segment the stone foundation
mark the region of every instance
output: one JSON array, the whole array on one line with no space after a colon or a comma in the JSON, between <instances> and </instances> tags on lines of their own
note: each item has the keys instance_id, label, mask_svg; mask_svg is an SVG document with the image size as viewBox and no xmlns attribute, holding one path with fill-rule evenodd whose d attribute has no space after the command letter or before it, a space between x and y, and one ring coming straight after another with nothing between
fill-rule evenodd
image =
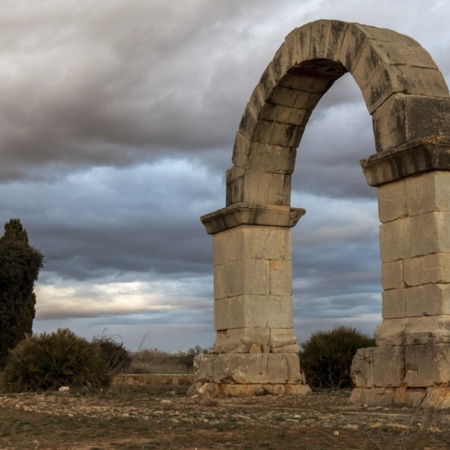
<instances>
[{"instance_id":1,"label":"stone foundation","mask_svg":"<svg viewBox=\"0 0 450 450\"><path fill-rule=\"evenodd\" d=\"M390 388L381 387L375 388L356 388L352 391L349 402L355 404L378 406L406 406L415 408L420 407L428 408L445 409L450 408L450 387L446 386L434 386L436 387L422 388L394 387Z\"/></svg>"},{"instance_id":2,"label":"stone foundation","mask_svg":"<svg viewBox=\"0 0 450 450\"><path fill-rule=\"evenodd\" d=\"M215 396L243 396L271 394L276 395L307 395L312 391L306 384L306 380L300 368L299 357L297 353L227 353L217 354L211 353L197 357L194 364L195 372L195 382L191 391L202 393L208 393Z\"/></svg>"},{"instance_id":3,"label":"stone foundation","mask_svg":"<svg viewBox=\"0 0 450 450\"><path fill-rule=\"evenodd\" d=\"M412 407L422 406L440 408L450 408L450 343L435 344L384 346L360 349L354 357L352 367L352 376L355 387L350 398L351 403L386 406L393 405L404 405Z\"/></svg>"}]
</instances>

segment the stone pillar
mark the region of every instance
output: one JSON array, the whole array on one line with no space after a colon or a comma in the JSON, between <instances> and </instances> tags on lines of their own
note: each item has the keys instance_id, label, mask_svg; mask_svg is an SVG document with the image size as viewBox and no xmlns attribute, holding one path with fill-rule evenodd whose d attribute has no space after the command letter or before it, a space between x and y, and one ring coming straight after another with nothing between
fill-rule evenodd
<instances>
[{"instance_id":1,"label":"stone pillar","mask_svg":"<svg viewBox=\"0 0 450 450\"><path fill-rule=\"evenodd\" d=\"M306 211L285 206L252 207L239 203L202 217L207 232L213 235L214 253L214 325L217 333L213 351L197 360L194 389L208 389L215 394L236 396L262 393L285 394L304 394L310 392L300 369L297 340L293 328L292 295L291 228Z\"/></svg>"},{"instance_id":2,"label":"stone pillar","mask_svg":"<svg viewBox=\"0 0 450 450\"><path fill-rule=\"evenodd\" d=\"M416 406L422 403L437 407L450 407L450 175L450 171L438 169L448 167L448 145L430 147L425 151L420 147L413 158L412 149L397 161L403 164L403 174L428 165L429 171L424 170L406 177L392 176L393 158L373 157L375 167L368 167L369 179L377 178L388 182L378 184L379 217L382 224L380 228L380 247L381 253L383 298L382 307L382 322L375 331L377 347L359 350L353 362L352 373L356 387L350 401L371 404L404 404ZM420 158L420 154L425 154L427 158Z\"/></svg>"}]
</instances>

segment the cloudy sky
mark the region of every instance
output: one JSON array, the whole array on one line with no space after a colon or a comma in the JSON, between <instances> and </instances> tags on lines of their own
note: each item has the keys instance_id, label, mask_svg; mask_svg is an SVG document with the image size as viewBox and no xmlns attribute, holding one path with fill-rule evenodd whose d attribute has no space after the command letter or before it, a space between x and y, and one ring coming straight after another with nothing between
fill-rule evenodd
<instances>
[{"instance_id":1,"label":"cloudy sky","mask_svg":"<svg viewBox=\"0 0 450 450\"><path fill-rule=\"evenodd\" d=\"M428 50L450 83L450 2L409 0L246 0L39 0L1 0L0 34L0 223L20 217L32 243L45 254L45 267L36 286L37 312L33 331L40 332L66 327L89 339L102 334L120 336L127 347L134 350L140 346L175 351L199 345L210 348L214 341L213 316L212 237L207 235L198 217L225 206L225 171L230 167L234 138L243 110L260 76L287 34L294 28L318 19L337 19L393 29L416 39ZM381 319L381 298L376 189L367 187L358 160L375 152L370 118L352 76L346 75L325 95L312 115L299 150L293 182L292 205L308 210L293 232L294 295L295 327L300 343L315 330L324 330L339 324L352 325L370 334Z\"/></svg>"}]
</instances>

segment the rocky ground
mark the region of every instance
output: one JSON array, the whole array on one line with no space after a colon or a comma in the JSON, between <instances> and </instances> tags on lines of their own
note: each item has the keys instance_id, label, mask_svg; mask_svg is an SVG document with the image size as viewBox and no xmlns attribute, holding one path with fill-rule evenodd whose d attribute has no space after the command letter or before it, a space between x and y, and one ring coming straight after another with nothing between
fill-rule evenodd
<instances>
[{"instance_id":1,"label":"rocky ground","mask_svg":"<svg viewBox=\"0 0 450 450\"><path fill-rule=\"evenodd\" d=\"M347 403L350 391L317 392L305 397L281 396L265 396L241 399L215 399L186 396L185 388L165 388L113 386L109 391L97 393L78 392L43 394L0 394L0 449L7 449L256 449L408 449L450 449L450 411L401 408L369 407L365 405L351 405Z\"/></svg>"}]
</instances>

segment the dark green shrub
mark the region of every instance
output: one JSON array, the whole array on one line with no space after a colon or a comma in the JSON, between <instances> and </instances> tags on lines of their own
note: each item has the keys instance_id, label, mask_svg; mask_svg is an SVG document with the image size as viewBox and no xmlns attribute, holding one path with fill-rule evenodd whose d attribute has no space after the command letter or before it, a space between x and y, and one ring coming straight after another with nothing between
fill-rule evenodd
<instances>
[{"instance_id":1,"label":"dark green shrub","mask_svg":"<svg viewBox=\"0 0 450 450\"><path fill-rule=\"evenodd\" d=\"M130 352L125 348L122 342L117 342L113 336L106 336L102 334L100 337L93 338L92 342L99 346L104 359L105 359L112 373L126 373L131 363L132 359Z\"/></svg>"},{"instance_id":2,"label":"dark green shrub","mask_svg":"<svg viewBox=\"0 0 450 450\"><path fill-rule=\"evenodd\" d=\"M62 386L77 387L99 388L109 386L111 381L111 374L107 363L102 356L99 346L73 334L69 329L59 329L55 332L50 334L44 333L33 336L28 336L17 345L10 353L7 359L4 371L4 381L5 389L14 392L48 390L57 389Z\"/></svg>"},{"instance_id":3,"label":"dark green shrub","mask_svg":"<svg viewBox=\"0 0 450 450\"><path fill-rule=\"evenodd\" d=\"M356 352L360 348L375 346L375 341L354 328L344 326L340 326L326 332L315 332L311 336L305 343L301 344L300 358L301 362L301 366L305 373L308 384L312 387L325 388L340 388L352 386L351 373L350 374L352 360Z\"/></svg>"}]
</instances>

